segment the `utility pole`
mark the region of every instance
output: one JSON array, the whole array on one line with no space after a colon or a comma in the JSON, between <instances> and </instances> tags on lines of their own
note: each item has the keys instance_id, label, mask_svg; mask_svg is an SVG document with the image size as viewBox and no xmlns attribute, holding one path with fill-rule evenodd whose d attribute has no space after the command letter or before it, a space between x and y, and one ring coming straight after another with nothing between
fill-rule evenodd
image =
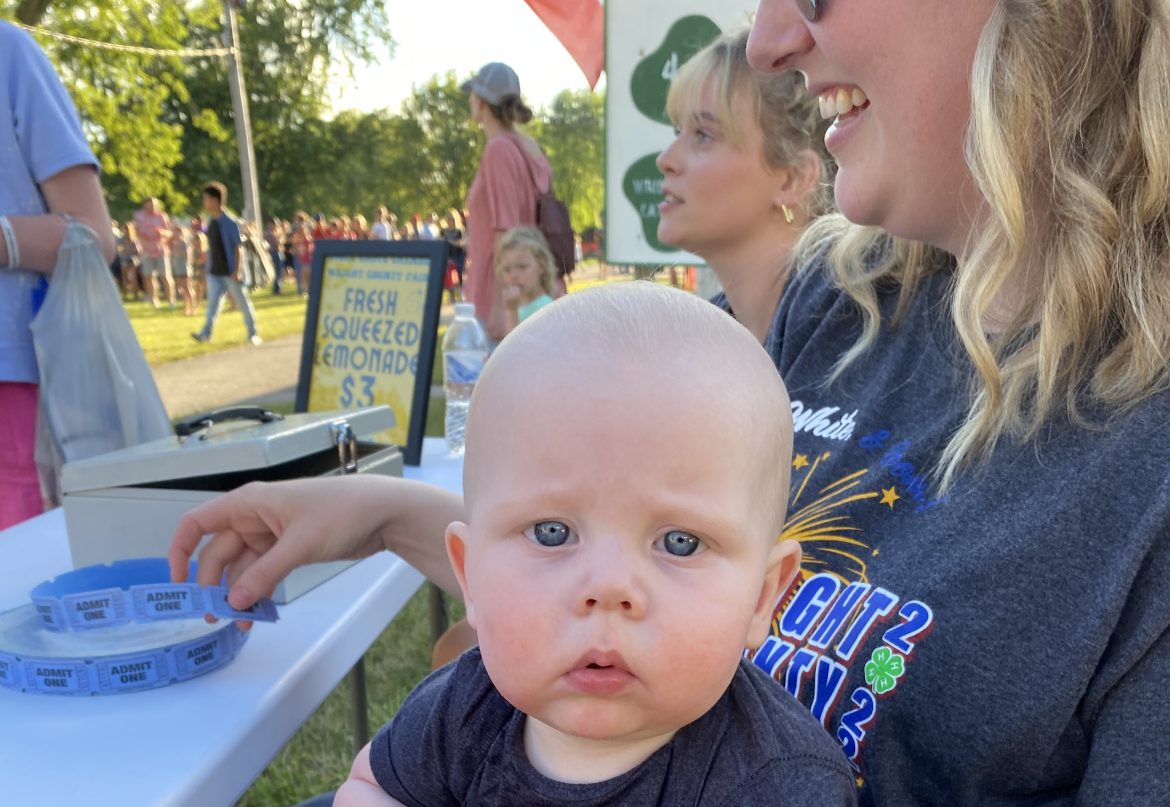
<instances>
[{"instance_id":1,"label":"utility pole","mask_svg":"<svg viewBox=\"0 0 1170 807\"><path fill-rule=\"evenodd\" d=\"M263 231L259 192L255 168L255 158L253 146L248 101L241 62L236 13L237 3L242 7L243 0L224 0L225 15L224 44L233 50L228 57L229 82L235 120L246 215L256 223L257 232Z\"/></svg>"}]
</instances>

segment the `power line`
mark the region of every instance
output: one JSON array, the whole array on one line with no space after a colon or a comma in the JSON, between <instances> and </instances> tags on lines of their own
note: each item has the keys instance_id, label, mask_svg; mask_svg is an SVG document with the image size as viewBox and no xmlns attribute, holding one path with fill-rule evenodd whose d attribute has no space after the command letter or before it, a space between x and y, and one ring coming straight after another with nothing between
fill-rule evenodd
<instances>
[{"instance_id":1,"label":"power line","mask_svg":"<svg viewBox=\"0 0 1170 807\"><path fill-rule=\"evenodd\" d=\"M24 24L13 20L11 24L29 32L72 44L88 46L93 48L141 55L178 57L182 58L221 57L231 56L234 52L232 48L190 49L164 49L96 41Z\"/></svg>"}]
</instances>

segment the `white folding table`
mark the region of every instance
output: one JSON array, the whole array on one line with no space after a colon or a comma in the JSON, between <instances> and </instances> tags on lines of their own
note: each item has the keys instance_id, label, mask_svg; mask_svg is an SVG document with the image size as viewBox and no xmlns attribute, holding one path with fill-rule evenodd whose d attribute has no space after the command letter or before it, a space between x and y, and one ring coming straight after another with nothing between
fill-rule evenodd
<instances>
[{"instance_id":1,"label":"white folding table","mask_svg":"<svg viewBox=\"0 0 1170 807\"><path fill-rule=\"evenodd\" d=\"M235 801L352 667L424 581L420 574L395 555L386 552L362 561L280 609L280 623L256 625L238 657L226 667L199 678L152 691L110 696L78 697L33 695L0 690L0 805L229 805ZM31 587L71 568L63 514L56 510L0 533L0 612L26 603ZM421 468L407 468L406 476L461 492L461 459L448 458L443 440L427 439Z\"/></svg>"}]
</instances>

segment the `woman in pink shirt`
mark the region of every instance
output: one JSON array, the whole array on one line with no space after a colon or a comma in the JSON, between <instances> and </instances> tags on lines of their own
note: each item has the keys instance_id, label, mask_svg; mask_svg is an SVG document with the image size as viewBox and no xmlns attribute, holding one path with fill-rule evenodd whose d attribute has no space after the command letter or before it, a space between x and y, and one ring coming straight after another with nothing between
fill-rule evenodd
<instances>
[{"instance_id":1,"label":"woman in pink shirt","mask_svg":"<svg viewBox=\"0 0 1170 807\"><path fill-rule=\"evenodd\" d=\"M486 65L470 80L461 87L470 93L471 116L484 130L488 138L478 170L468 194L466 297L475 304L477 314L492 339L500 340L506 332L505 312L500 302L500 290L493 272L495 239L502 233L519 225L535 225L536 199L551 188L552 172L548 160L534 139L516 129L517 124L524 124L532 119L532 111L521 101L519 80L515 72L505 64L492 62Z\"/></svg>"}]
</instances>

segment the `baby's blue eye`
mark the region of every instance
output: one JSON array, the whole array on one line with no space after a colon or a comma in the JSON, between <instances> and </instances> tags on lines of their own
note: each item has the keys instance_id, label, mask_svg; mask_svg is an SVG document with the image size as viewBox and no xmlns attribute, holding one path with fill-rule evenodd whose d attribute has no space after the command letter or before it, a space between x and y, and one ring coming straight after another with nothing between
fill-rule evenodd
<instances>
[{"instance_id":1,"label":"baby's blue eye","mask_svg":"<svg viewBox=\"0 0 1170 807\"><path fill-rule=\"evenodd\" d=\"M704 548L703 542L692 534L677 530L673 530L665 534L662 539L662 544L665 551L672 555L683 557L692 555Z\"/></svg>"},{"instance_id":2,"label":"baby's blue eye","mask_svg":"<svg viewBox=\"0 0 1170 807\"><path fill-rule=\"evenodd\" d=\"M573 536L571 529L563 523L555 521L538 522L527 531L532 539L543 546L550 547L562 546L570 541Z\"/></svg>"}]
</instances>

